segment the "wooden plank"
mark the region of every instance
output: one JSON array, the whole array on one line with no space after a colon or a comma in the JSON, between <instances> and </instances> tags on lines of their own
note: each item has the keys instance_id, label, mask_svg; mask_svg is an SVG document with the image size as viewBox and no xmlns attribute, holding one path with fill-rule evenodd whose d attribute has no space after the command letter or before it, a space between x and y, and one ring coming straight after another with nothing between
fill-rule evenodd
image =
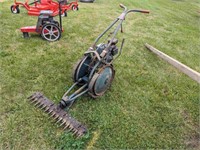
<instances>
[{"instance_id":1,"label":"wooden plank","mask_svg":"<svg viewBox=\"0 0 200 150\"><path fill-rule=\"evenodd\" d=\"M196 81L200 84L200 73L183 64L175 59L162 52L150 45L146 43L145 46L148 49L152 52L156 54L158 56L172 65L182 72L189 76L191 78Z\"/></svg>"}]
</instances>

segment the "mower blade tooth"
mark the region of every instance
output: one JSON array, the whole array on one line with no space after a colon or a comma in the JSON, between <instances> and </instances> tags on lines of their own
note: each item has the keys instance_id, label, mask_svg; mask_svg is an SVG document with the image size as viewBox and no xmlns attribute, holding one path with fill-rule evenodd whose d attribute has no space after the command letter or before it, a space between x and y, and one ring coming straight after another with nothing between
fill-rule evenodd
<instances>
[{"instance_id":1,"label":"mower blade tooth","mask_svg":"<svg viewBox=\"0 0 200 150\"><path fill-rule=\"evenodd\" d=\"M30 101L36 99L41 98L39 97L43 97L41 93L37 92L33 94L29 97L28 98Z\"/></svg>"},{"instance_id":2,"label":"mower blade tooth","mask_svg":"<svg viewBox=\"0 0 200 150\"><path fill-rule=\"evenodd\" d=\"M73 128L70 128L69 126L69 132L72 132Z\"/></svg>"},{"instance_id":3,"label":"mower blade tooth","mask_svg":"<svg viewBox=\"0 0 200 150\"><path fill-rule=\"evenodd\" d=\"M72 134L72 136L75 136L76 135L76 131L75 130Z\"/></svg>"},{"instance_id":4,"label":"mower blade tooth","mask_svg":"<svg viewBox=\"0 0 200 150\"><path fill-rule=\"evenodd\" d=\"M37 96L37 94L35 93L33 94L27 98L27 99L31 100L36 98Z\"/></svg>"},{"instance_id":5,"label":"mower blade tooth","mask_svg":"<svg viewBox=\"0 0 200 150\"><path fill-rule=\"evenodd\" d=\"M65 126L69 127L70 123L68 122L66 122Z\"/></svg>"},{"instance_id":6,"label":"mower blade tooth","mask_svg":"<svg viewBox=\"0 0 200 150\"><path fill-rule=\"evenodd\" d=\"M69 129L70 132L71 130L72 132L73 128L70 124Z\"/></svg>"},{"instance_id":7,"label":"mower blade tooth","mask_svg":"<svg viewBox=\"0 0 200 150\"><path fill-rule=\"evenodd\" d=\"M44 103L43 106L41 107L42 111L45 107L47 107Z\"/></svg>"},{"instance_id":8,"label":"mower blade tooth","mask_svg":"<svg viewBox=\"0 0 200 150\"><path fill-rule=\"evenodd\" d=\"M58 122L62 121L62 118L59 118L57 122L55 123L60 123Z\"/></svg>"},{"instance_id":9,"label":"mower blade tooth","mask_svg":"<svg viewBox=\"0 0 200 150\"><path fill-rule=\"evenodd\" d=\"M64 120L60 125L60 127L64 125L66 122Z\"/></svg>"},{"instance_id":10,"label":"mower blade tooth","mask_svg":"<svg viewBox=\"0 0 200 150\"><path fill-rule=\"evenodd\" d=\"M52 118L52 117L57 113L53 112L50 117Z\"/></svg>"},{"instance_id":11,"label":"mower blade tooth","mask_svg":"<svg viewBox=\"0 0 200 150\"><path fill-rule=\"evenodd\" d=\"M54 110L51 110L47 113L50 115L53 111ZM50 108L49 107L49 109L50 109Z\"/></svg>"},{"instance_id":12,"label":"mower blade tooth","mask_svg":"<svg viewBox=\"0 0 200 150\"><path fill-rule=\"evenodd\" d=\"M31 100L34 95L33 94L26 99Z\"/></svg>"},{"instance_id":13,"label":"mower blade tooth","mask_svg":"<svg viewBox=\"0 0 200 150\"><path fill-rule=\"evenodd\" d=\"M65 124L64 130L68 128L69 126L69 124L67 124L66 126Z\"/></svg>"},{"instance_id":14,"label":"mower blade tooth","mask_svg":"<svg viewBox=\"0 0 200 150\"><path fill-rule=\"evenodd\" d=\"M62 124L62 120L64 119L60 118L57 122L57 123Z\"/></svg>"},{"instance_id":15,"label":"mower blade tooth","mask_svg":"<svg viewBox=\"0 0 200 150\"><path fill-rule=\"evenodd\" d=\"M41 101L39 101L35 103L34 106L36 107L40 102Z\"/></svg>"},{"instance_id":16,"label":"mower blade tooth","mask_svg":"<svg viewBox=\"0 0 200 150\"><path fill-rule=\"evenodd\" d=\"M34 103L38 100L38 99L39 98L35 98L30 100L32 105Z\"/></svg>"},{"instance_id":17,"label":"mower blade tooth","mask_svg":"<svg viewBox=\"0 0 200 150\"><path fill-rule=\"evenodd\" d=\"M79 134L78 133L77 138L80 138L82 135L83 134Z\"/></svg>"},{"instance_id":18,"label":"mower blade tooth","mask_svg":"<svg viewBox=\"0 0 200 150\"><path fill-rule=\"evenodd\" d=\"M78 132L78 130L75 130L73 134L74 137Z\"/></svg>"},{"instance_id":19,"label":"mower blade tooth","mask_svg":"<svg viewBox=\"0 0 200 150\"><path fill-rule=\"evenodd\" d=\"M43 107L43 105L42 101L37 107L40 108L42 105Z\"/></svg>"},{"instance_id":20,"label":"mower blade tooth","mask_svg":"<svg viewBox=\"0 0 200 150\"><path fill-rule=\"evenodd\" d=\"M57 115L53 118L56 120L59 119L59 115L55 114Z\"/></svg>"},{"instance_id":21,"label":"mower blade tooth","mask_svg":"<svg viewBox=\"0 0 200 150\"><path fill-rule=\"evenodd\" d=\"M55 124L57 124L60 120L59 116L57 119L56 117L56 121Z\"/></svg>"},{"instance_id":22,"label":"mower blade tooth","mask_svg":"<svg viewBox=\"0 0 200 150\"><path fill-rule=\"evenodd\" d=\"M75 135L78 131L77 130L77 129L73 128L75 129L72 130Z\"/></svg>"},{"instance_id":23,"label":"mower blade tooth","mask_svg":"<svg viewBox=\"0 0 200 150\"><path fill-rule=\"evenodd\" d=\"M47 106L44 111L45 113L49 111L50 107Z\"/></svg>"},{"instance_id":24,"label":"mower blade tooth","mask_svg":"<svg viewBox=\"0 0 200 150\"><path fill-rule=\"evenodd\" d=\"M59 119L59 117L54 118L56 117L53 118L55 123L57 124L57 122Z\"/></svg>"},{"instance_id":25,"label":"mower blade tooth","mask_svg":"<svg viewBox=\"0 0 200 150\"><path fill-rule=\"evenodd\" d=\"M35 100L34 100L29 103L33 104L37 101Z\"/></svg>"},{"instance_id":26,"label":"mower blade tooth","mask_svg":"<svg viewBox=\"0 0 200 150\"><path fill-rule=\"evenodd\" d=\"M79 137L79 134L78 129L76 133L75 132L76 137ZM81 134L80 135L81 137Z\"/></svg>"}]
</instances>

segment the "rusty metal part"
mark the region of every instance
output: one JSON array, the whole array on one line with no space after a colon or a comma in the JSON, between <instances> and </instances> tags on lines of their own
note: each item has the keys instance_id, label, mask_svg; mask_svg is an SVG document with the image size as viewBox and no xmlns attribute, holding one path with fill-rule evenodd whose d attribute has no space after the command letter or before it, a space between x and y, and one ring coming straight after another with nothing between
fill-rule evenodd
<instances>
[{"instance_id":1,"label":"rusty metal part","mask_svg":"<svg viewBox=\"0 0 200 150\"><path fill-rule=\"evenodd\" d=\"M64 129L69 129L75 136L80 137L87 133L87 128L79 122L72 117L71 117L69 113L60 108L59 106L55 104L47 98L40 93L41 92L37 92L28 97L28 98L32 104L33 104L37 107L40 108L50 115L50 119L51 117L56 120L56 123L60 123L60 127L61 125Z\"/></svg>"},{"instance_id":2,"label":"rusty metal part","mask_svg":"<svg viewBox=\"0 0 200 150\"><path fill-rule=\"evenodd\" d=\"M112 65L104 65L106 66L101 66L103 67L99 69L98 72L95 73L90 81L90 82L88 86L89 90L88 93L91 97L96 98L103 95L109 87L110 87L115 75L115 72ZM107 71L105 70L108 69ZM106 75L105 73L106 71Z\"/></svg>"}]
</instances>

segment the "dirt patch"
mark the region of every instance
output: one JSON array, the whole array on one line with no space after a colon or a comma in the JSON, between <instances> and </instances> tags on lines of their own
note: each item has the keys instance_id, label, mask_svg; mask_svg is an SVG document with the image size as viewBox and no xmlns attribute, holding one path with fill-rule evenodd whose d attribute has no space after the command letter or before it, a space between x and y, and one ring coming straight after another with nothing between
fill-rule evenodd
<instances>
[{"instance_id":1,"label":"dirt patch","mask_svg":"<svg viewBox=\"0 0 200 150\"><path fill-rule=\"evenodd\" d=\"M185 140L185 144L187 149L192 149L196 150L197 149L199 150L200 148L200 128L199 124L195 124L189 114L186 110L185 110L181 112L182 117L183 115L185 125L189 128L191 132L188 135L188 132Z\"/></svg>"},{"instance_id":2,"label":"dirt patch","mask_svg":"<svg viewBox=\"0 0 200 150\"><path fill-rule=\"evenodd\" d=\"M189 149L198 149L199 150L200 148L200 142L199 144L200 139L200 135L197 133L195 134L189 136L191 137L189 137L185 140L186 148Z\"/></svg>"}]
</instances>

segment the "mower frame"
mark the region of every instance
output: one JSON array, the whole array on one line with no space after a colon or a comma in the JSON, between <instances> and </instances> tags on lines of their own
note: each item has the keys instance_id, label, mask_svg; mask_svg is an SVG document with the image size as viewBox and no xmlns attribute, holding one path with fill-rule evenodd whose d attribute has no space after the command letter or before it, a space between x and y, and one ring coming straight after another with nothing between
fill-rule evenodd
<instances>
[{"instance_id":1,"label":"mower frame","mask_svg":"<svg viewBox=\"0 0 200 150\"><path fill-rule=\"evenodd\" d=\"M34 0L34 2L29 4L29 0L26 0L25 3L21 2L19 2L16 0L14 0L14 4L10 7L12 13L16 14L21 12L20 11L19 7L20 5L22 6L28 11L28 15L34 16L38 16L40 15L40 11L45 10L49 10L53 11L52 17L53 16L55 16L59 14L58 8L59 6L59 0L56 2L52 0L46 0L45 2L41 3L41 0L39 3L39 0ZM64 6L64 4L61 5L61 12L62 16L67 16L67 11L71 10L75 11L79 9L78 6L78 0L76 0L71 2L68 4L67 2ZM29 6L33 4L35 5L33 6Z\"/></svg>"},{"instance_id":2,"label":"mower frame","mask_svg":"<svg viewBox=\"0 0 200 150\"><path fill-rule=\"evenodd\" d=\"M109 81L111 85L111 83L114 77L115 72L112 65L113 61L118 58L121 54L124 43L125 40L123 38L119 52L113 59L112 61L108 62L106 62L105 58L108 53L109 53L110 49L114 42L116 44L118 40L115 39L117 33L121 28L121 32L123 32L122 24L125 19L126 15L131 12L149 13L149 11L147 10L140 10L134 9L128 10L126 6L120 4L120 7L124 9L124 10L121 15L114 20L95 40L94 42L84 54L84 57L75 65L74 69L73 78L75 83L73 84L63 96L60 102L60 107L63 108L69 108L74 102L77 98L88 92L88 94L94 98L98 97L104 94L104 93L107 89L107 88L101 92L97 93L99 94L95 94L92 90L92 88L95 84L97 78L101 72L102 69L96 73L98 69L97 69L100 65L104 70L106 67L110 67L109 71L111 72ZM117 27L116 27L112 33L111 32L112 37L109 41L108 45L103 49L101 53L98 53L98 47L96 50L97 44L99 41L113 26L117 24L118 23ZM95 61L97 62L91 69L90 73L80 78L77 74L77 72L81 72L79 71L84 69L82 68L83 64L86 66L90 64L87 61L90 55L92 58L96 59ZM75 87L76 85L81 86L81 87L70 95L69 94Z\"/></svg>"}]
</instances>

